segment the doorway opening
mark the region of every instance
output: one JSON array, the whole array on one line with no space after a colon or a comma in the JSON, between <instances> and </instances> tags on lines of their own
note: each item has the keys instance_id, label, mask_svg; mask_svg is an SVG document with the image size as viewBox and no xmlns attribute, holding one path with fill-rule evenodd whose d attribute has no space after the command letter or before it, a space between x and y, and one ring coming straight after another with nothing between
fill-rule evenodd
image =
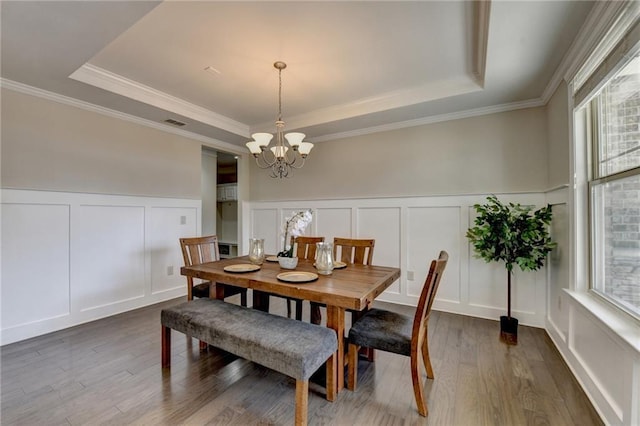
<instances>
[{"instance_id":1,"label":"doorway opening","mask_svg":"<svg viewBox=\"0 0 640 426\"><path fill-rule=\"evenodd\" d=\"M237 188L238 178L237 155L214 150L210 148L202 147L202 235L217 235L218 237L221 257L236 257L238 252L238 221Z\"/></svg>"}]
</instances>

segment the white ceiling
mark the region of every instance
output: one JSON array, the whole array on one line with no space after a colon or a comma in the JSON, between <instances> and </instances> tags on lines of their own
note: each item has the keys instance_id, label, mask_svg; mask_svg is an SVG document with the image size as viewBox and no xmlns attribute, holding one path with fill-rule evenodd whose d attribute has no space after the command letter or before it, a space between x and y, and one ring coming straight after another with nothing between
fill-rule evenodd
<instances>
[{"instance_id":1,"label":"white ceiling","mask_svg":"<svg viewBox=\"0 0 640 426\"><path fill-rule=\"evenodd\" d=\"M361 132L365 129L383 129L425 119L481 110L505 109L542 104L556 71L594 3L560 0L472 2L449 1L331 2L102 1L46 2L1 1L2 69L3 84L20 83L156 122L171 118L187 123L183 130L241 146L255 130L273 132L277 111L278 74L271 64L280 59L289 65L283 72L283 115L287 131L304 131L312 141ZM218 72L204 71L210 65Z\"/></svg>"}]
</instances>

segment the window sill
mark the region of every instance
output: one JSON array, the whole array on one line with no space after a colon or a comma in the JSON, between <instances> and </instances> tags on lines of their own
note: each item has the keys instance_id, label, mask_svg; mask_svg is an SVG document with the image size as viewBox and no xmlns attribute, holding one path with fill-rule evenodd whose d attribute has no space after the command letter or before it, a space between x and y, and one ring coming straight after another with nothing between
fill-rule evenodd
<instances>
[{"instance_id":1,"label":"window sill","mask_svg":"<svg viewBox=\"0 0 640 426\"><path fill-rule=\"evenodd\" d=\"M612 333L638 353L640 353L640 324L632 317L614 307L590 292L569 290L565 289L569 296L601 322Z\"/></svg>"}]
</instances>

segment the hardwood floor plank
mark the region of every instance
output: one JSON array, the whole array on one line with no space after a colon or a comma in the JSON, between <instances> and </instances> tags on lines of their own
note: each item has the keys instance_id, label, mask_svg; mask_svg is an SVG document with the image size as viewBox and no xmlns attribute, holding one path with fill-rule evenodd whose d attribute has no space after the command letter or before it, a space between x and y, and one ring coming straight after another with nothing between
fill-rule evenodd
<instances>
[{"instance_id":1,"label":"hardwood floor plank","mask_svg":"<svg viewBox=\"0 0 640 426\"><path fill-rule=\"evenodd\" d=\"M479 391L479 376L477 367L473 364L463 363L458 363L455 391L454 415L452 424L459 425L465 425L478 424L478 419L483 419L487 417L482 413L483 407L479 400L480 396Z\"/></svg>"},{"instance_id":2,"label":"hardwood floor plank","mask_svg":"<svg viewBox=\"0 0 640 426\"><path fill-rule=\"evenodd\" d=\"M0 348L0 413L3 425L111 425L292 424L294 416L295 381L288 377L214 348L200 352L197 341L176 332L172 333L171 369L161 369L159 310L183 301L176 299ZM510 347L499 342L499 322L433 311L428 332L435 380L428 380L422 371L429 416L425 418L418 414L414 399L408 357L377 351L374 364L360 358L358 368L359 384L356 392L342 391L333 403L326 400L323 386L312 382L309 387L309 425L478 425L602 425L600 420L544 330L520 326L518 345ZM375 302L377 306L413 315L413 308ZM286 310L283 299L273 299L273 305L282 316ZM302 313L308 318L308 303Z\"/></svg>"}]
</instances>

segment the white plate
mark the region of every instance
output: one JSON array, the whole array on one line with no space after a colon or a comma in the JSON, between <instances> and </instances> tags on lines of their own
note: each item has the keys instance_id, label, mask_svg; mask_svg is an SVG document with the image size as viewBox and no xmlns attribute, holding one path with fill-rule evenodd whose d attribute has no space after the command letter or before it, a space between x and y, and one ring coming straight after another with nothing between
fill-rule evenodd
<instances>
[{"instance_id":1,"label":"white plate","mask_svg":"<svg viewBox=\"0 0 640 426\"><path fill-rule=\"evenodd\" d=\"M260 266L259 265L249 264L232 264L234 265L229 265L224 267L224 271L236 273L251 272L255 271L260 270Z\"/></svg>"},{"instance_id":2,"label":"white plate","mask_svg":"<svg viewBox=\"0 0 640 426\"><path fill-rule=\"evenodd\" d=\"M278 262L278 257L276 256L270 256L265 259L265 260L269 262Z\"/></svg>"},{"instance_id":3,"label":"white plate","mask_svg":"<svg viewBox=\"0 0 640 426\"><path fill-rule=\"evenodd\" d=\"M318 279L318 275L314 273L301 271L297 271L293 272L286 272L278 274L277 278L282 281L296 283L301 283L314 281Z\"/></svg>"},{"instance_id":4,"label":"white plate","mask_svg":"<svg viewBox=\"0 0 640 426\"><path fill-rule=\"evenodd\" d=\"M346 267L347 265L345 262L337 261L334 262L334 268L332 269L341 269ZM316 265L314 262L313 266L316 267Z\"/></svg>"}]
</instances>

